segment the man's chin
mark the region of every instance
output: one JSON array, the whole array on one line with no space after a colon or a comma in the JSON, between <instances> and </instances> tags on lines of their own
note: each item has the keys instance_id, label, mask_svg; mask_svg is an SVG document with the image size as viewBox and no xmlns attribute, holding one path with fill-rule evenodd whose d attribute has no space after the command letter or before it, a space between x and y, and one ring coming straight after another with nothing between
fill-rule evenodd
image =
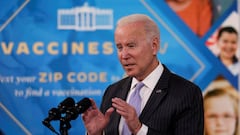
<instances>
[{"instance_id":1,"label":"man's chin","mask_svg":"<svg viewBox=\"0 0 240 135\"><path fill-rule=\"evenodd\" d=\"M130 77L134 77L136 75L132 72L126 72L126 75Z\"/></svg>"}]
</instances>

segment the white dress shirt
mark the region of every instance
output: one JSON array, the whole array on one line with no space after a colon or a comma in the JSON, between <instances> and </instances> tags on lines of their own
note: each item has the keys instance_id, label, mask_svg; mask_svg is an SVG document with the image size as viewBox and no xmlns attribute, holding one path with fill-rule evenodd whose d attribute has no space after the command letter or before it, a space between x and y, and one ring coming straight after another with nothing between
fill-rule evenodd
<instances>
[{"instance_id":1,"label":"white dress shirt","mask_svg":"<svg viewBox=\"0 0 240 135\"><path fill-rule=\"evenodd\" d=\"M157 83L160 78L161 75L163 71L163 67L161 63L159 61L159 65L141 82L145 83L140 92L141 100L142 98L141 105L141 113L145 106L151 94ZM138 83L138 79L137 81L136 78L133 78L131 86L130 91L127 97L127 103L129 103L129 98L130 100L131 95L133 92L137 83ZM141 128L137 134L138 135L146 135L148 130L148 127L142 123L142 127ZM119 125L119 131L120 135L122 134L123 125L125 121L123 117L121 117Z\"/></svg>"}]
</instances>

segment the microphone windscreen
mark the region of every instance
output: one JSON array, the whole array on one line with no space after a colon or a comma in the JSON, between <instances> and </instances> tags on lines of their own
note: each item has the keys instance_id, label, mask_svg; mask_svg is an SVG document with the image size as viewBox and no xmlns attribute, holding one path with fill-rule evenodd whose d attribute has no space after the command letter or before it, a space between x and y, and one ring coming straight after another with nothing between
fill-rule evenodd
<instances>
[{"instance_id":1,"label":"microphone windscreen","mask_svg":"<svg viewBox=\"0 0 240 135\"><path fill-rule=\"evenodd\" d=\"M50 120L59 120L61 116L61 115L60 111L56 108L51 108L53 109L50 109L48 113L49 113L49 116L48 116Z\"/></svg>"},{"instance_id":2,"label":"microphone windscreen","mask_svg":"<svg viewBox=\"0 0 240 135\"><path fill-rule=\"evenodd\" d=\"M68 108L73 107L74 107L75 103L74 99L70 97L67 97L67 98L60 103L59 103L58 107L62 113L65 113Z\"/></svg>"},{"instance_id":3,"label":"microphone windscreen","mask_svg":"<svg viewBox=\"0 0 240 135\"><path fill-rule=\"evenodd\" d=\"M65 122L65 121L76 120L74 119L78 118L79 113L78 112L76 108L74 107L70 108L66 111L66 114L64 118L62 119L61 120Z\"/></svg>"},{"instance_id":4,"label":"microphone windscreen","mask_svg":"<svg viewBox=\"0 0 240 135\"><path fill-rule=\"evenodd\" d=\"M75 105L77 109L79 114L80 114L86 111L91 105L91 100L88 98L84 98L81 100Z\"/></svg>"}]
</instances>

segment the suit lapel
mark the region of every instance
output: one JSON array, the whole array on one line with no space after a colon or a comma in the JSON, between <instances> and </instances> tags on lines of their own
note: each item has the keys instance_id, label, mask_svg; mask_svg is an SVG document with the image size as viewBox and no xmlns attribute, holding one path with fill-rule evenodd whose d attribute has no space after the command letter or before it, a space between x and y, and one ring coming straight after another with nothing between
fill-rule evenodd
<instances>
[{"instance_id":1,"label":"suit lapel","mask_svg":"<svg viewBox=\"0 0 240 135\"><path fill-rule=\"evenodd\" d=\"M168 82L170 74L170 72L164 65L164 70L158 82L149 98L149 99L146 104L141 114L140 115L140 120L145 121L147 121L151 116L151 115L153 112L158 106L162 100L163 98L167 93Z\"/></svg>"},{"instance_id":2,"label":"suit lapel","mask_svg":"<svg viewBox=\"0 0 240 135\"><path fill-rule=\"evenodd\" d=\"M118 93L114 94L117 96L115 97L118 97L124 100L126 100L128 92L129 92L131 86L131 82L132 78L130 77L126 78L126 81L123 81L123 83L120 83L119 87L116 92ZM116 131L118 131L118 126L120 125L118 125L120 121L120 118L121 116L115 112L112 115L112 123L110 125L113 127L114 131L113 129L114 133L116 128ZM118 134L118 132L115 133L117 134Z\"/></svg>"},{"instance_id":3,"label":"suit lapel","mask_svg":"<svg viewBox=\"0 0 240 135\"><path fill-rule=\"evenodd\" d=\"M132 78L130 77L126 78L126 81L123 81L125 82L119 85L121 86L118 91L119 93L117 95L118 97L124 100L126 100L128 92L129 92L131 85Z\"/></svg>"}]
</instances>

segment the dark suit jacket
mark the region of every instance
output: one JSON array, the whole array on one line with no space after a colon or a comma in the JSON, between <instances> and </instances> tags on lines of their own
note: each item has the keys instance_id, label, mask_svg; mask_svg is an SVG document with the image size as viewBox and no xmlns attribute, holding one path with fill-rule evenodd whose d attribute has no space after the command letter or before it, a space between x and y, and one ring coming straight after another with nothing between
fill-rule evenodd
<instances>
[{"instance_id":1,"label":"dark suit jacket","mask_svg":"<svg viewBox=\"0 0 240 135\"><path fill-rule=\"evenodd\" d=\"M147 135L203 135L203 124L204 119L203 104L202 93L199 87L189 81L182 78L177 75L172 73L164 66L164 71L145 106L142 112L139 117L140 121L149 127ZM114 97L118 97L126 100L127 95L131 85L132 77L128 77L109 86L106 90L103 97L100 109L104 114L108 108L111 107L111 99ZM118 135L118 127L120 120L120 115L115 112L114 111L110 118L110 122L104 131L106 135Z\"/></svg>"}]
</instances>

